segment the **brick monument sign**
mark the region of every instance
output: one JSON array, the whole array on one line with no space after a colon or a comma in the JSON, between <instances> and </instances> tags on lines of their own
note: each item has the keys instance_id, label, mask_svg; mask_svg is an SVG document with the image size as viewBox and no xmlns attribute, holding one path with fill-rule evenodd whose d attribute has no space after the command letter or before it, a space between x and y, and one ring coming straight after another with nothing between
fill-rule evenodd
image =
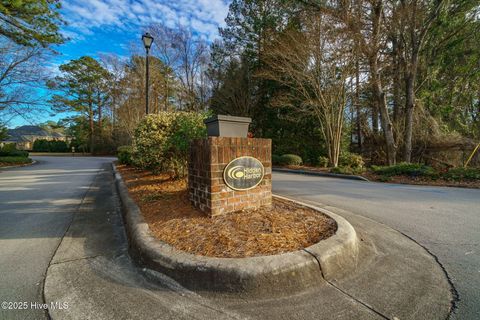
<instances>
[{"instance_id":1,"label":"brick monument sign","mask_svg":"<svg viewBox=\"0 0 480 320\"><path fill-rule=\"evenodd\" d=\"M219 115L206 120L209 136L208 138L194 140L191 145L188 176L189 192L190 200L193 205L211 216L247 209L254 209L263 206L271 206L271 139L247 138L248 126L251 120L247 118L224 116Z\"/></svg>"}]
</instances>

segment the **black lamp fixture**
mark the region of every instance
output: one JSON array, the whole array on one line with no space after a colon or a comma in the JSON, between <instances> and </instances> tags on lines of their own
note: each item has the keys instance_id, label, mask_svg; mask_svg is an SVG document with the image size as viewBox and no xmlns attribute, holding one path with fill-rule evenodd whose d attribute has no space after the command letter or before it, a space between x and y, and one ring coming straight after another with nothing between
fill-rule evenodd
<instances>
[{"instance_id":1,"label":"black lamp fixture","mask_svg":"<svg viewBox=\"0 0 480 320\"><path fill-rule=\"evenodd\" d=\"M149 52L154 39L147 31L146 33L142 35L142 41L146 50L146 114L150 113L149 112Z\"/></svg>"}]
</instances>

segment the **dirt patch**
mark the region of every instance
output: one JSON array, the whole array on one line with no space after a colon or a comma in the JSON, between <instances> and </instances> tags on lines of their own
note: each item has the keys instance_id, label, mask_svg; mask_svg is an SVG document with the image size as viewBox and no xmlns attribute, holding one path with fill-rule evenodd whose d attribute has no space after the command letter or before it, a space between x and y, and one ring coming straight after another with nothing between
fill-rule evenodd
<instances>
[{"instance_id":1,"label":"dirt patch","mask_svg":"<svg viewBox=\"0 0 480 320\"><path fill-rule=\"evenodd\" d=\"M333 235L336 230L336 224L333 219L314 210L286 201L274 199L272 209L247 210L210 218L190 205L188 198L187 185L186 180L171 180L168 175L155 175L149 172L119 165L118 168L129 190L130 194L139 207L154 236L180 250L199 255L215 257L227 257L231 258L278 254L301 249L314 244Z\"/></svg>"}]
</instances>

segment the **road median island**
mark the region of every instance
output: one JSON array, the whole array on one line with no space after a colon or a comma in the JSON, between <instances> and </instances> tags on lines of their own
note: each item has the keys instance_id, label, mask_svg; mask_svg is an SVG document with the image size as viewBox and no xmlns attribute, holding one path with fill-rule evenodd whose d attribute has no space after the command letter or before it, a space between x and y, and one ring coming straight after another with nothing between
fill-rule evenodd
<instances>
[{"instance_id":1,"label":"road median island","mask_svg":"<svg viewBox=\"0 0 480 320\"><path fill-rule=\"evenodd\" d=\"M16 168L34 165L35 164L38 162L27 157L28 160L19 162L18 163L14 162L2 162L2 159L0 159L0 170L5 169Z\"/></svg>"},{"instance_id":2,"label":"road median island","mask_svg":"<svg viewBox=\"0 0 480 320\"><path fill-rule=\"evenodd\" d=\"M211 291L249 296L276 296L297 293L318 285L325 278L337 278L356 268L358 245L355 229L344 219L331 212L312 206L305 206L335 220L337 227L335 234L330 237L303 249L274 255L256 256L241 258L223 258L195 255L179 250L168 244L155 238L135 201L130 197L127 186L114 165L115 182L122 205L122 211L129 243L129 251L138 264L163 273L171 277L186 287L198 291ZM286 201L285 198L278 197L279 200Z\"/></svg>"},{"instance_id":3,"label":"road median island","mask_svg":"<svg viewBox=\"0 0 480 320\"><path fill-rule=\"evenodd\" d=\"M192 255L181 253L153 238L139 211L134 215L121 214L119 194L116 190L112 173L107 169L98 175L93 183L52 260L45 279L44 291L45 303L68 304L68 309L48 309L51 319L151 319L160 317L164 319L347 319L446 319L452 308L452 290L442 269L433 256L415 242L389 227L357 214L303 199L302 203L311 204L327 213L343 217L354 227L358 246L358 263L349 265L350 269L346 274L328 272L339 268L343 260L317 261L315 250L302 250L296 259L304 259L307 270L300 279L313 286L307 290L293 294L301 282L292 275L290 280L283 274L256 283L246 276L257 275L251 271L260 269L251 264L245 267L245 272L238 274L235 264L216 273L218 266L200 259L191 260ZM200 281L223 284L223 291L204 288L189 290L180 284L200 273ZM245 287L225 287L234 276L243 277L236 280ZM133 198L123 198L123 206L134 205ZM177 281L168 275L179 270ZM162 265L162 273L154 271L156 265ZM117 187L128 193L125 186L117 182ZM232 261L244 259L208 258L219 260ZM146 239L141 248L133 246ZM269 261L252 257L253 261ZM324 241L333 240L333 236ZM279 292L272 292L275 287Z\"/></svg>"}]
</instances>

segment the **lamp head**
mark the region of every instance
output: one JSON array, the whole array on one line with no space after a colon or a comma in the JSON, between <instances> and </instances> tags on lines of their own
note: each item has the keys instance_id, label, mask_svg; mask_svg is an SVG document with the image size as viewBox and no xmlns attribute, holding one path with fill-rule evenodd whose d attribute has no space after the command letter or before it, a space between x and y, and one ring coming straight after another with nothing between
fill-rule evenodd
<instances>
[{"instance_id":1,"label":"lamp head","mask_svg":"<svg viewBox=\"0 0 480 320\"><path fill-rule=\"evenodd\" d=\"M150 49L154 39L148 32L143 35L142 36L142 40L144 45L147 50Z\"/></svg>"}]
</instances>

